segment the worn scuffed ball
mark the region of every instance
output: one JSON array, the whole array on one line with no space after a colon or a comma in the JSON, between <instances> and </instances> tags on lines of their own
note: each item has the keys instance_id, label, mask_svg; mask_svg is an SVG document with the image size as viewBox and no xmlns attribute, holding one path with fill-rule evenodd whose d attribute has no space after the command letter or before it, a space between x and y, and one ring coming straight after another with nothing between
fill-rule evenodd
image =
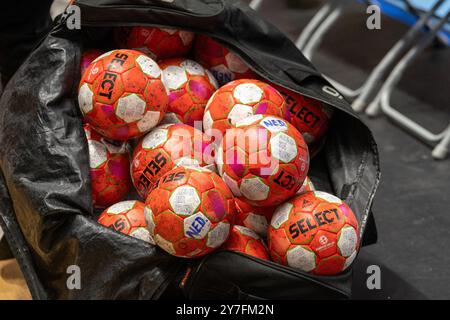
<instances>
[{"instance_id":1,"label":"worn scuffed ball","mask_svg":"<svg viewBox=\"0 0 450 320\"><path fill-rule=\"evenodd\" d=\"M233 224L236 212L232 193L220 177L212 171L202 168L195 168L179 167L169 172L158 181L148 196L146 202L146 215L150 232L157 245L167 252L175 256L187 258L193 258L202 256L220 247L228 238L230 229Z\"/></svg>"},{"instance_id":2,"label":"worn scuffed ball","mask_svg":"<svg viewBox=\"0 0 450 320\"><path fill-rule=\"evenodd\" d=\"M97 221L102 225L113 230L133 237L153 244L154 243L147 228L147 224L144 211L145 205L141 201L122 201L111 206L102 212Z\"/></svg>"},{"instance_id":3,"label":"worn scuffed ball","mask_svg":"<svg viewBox=\"0 0 450 320\"><path fill-rule=\"evenodd\" d=\"M235 223L237 225L244 226L249 229L255 232L260 236L265 238L267 234L268 227L272 217L273 213L277 206L270 206L268 207L264 206L260 207L252 205L241 199L235 197L235 201L237 212Z\"/></svg>"},{"instance_id":4,"label":"worn scuffed ball","mask_svg":"<svg viewBox=\"0 0 450 320\"><path fill-rule=\"evenodd\" d=\"M310 191L314 191L316 190L314 185L308 176L307 176L304 181L301 187L296 194L299 195Z\"/></svg>"},{"instance_id":5,"label":"worn scuffed ball","mask_svg":"<svg viewBox=\"0 0 450 320\"><path fill-rule=\"evenodd\" d=\"M127 143L107 140L93 130L88 123L83 126L87 139L89 151L89 158L93 206L104 208L122 200L128 193L131 187L130 170L130 160L129 147Z\"/></svg>"},{"instance_id":6,"label":"worn scuffed ball","mask_svg":"<svg viewBox=\"0 0 450 320\"><path fill-rule=\"evenodd\" d=\"M193 127L183 124L167 124L159 126L143 137L139 142L134 151L131 167L131 174L134 186L143 199L145 199L149 191L156 181L168 172L178 166L192 166L199 167L208 166L208 168L214 169L214 160L212 156L212 152L207 152L210 144L204 137L203 133Z\"/></svg>"},{"instance_id":7,"label":"worn scuffed ball","mask_svg":"<svg viewBox=\"0 0 450 320\"><path fill-rule=\"evenodd\" d=\"M252 230L243 226L238 225L234 225L231 230L230 235L228 239L224 244L222 248L228 250L239 252L261 259L266 260L270 260L269 254L267 249L262 239Z\"/></svg>"},{"instance_id":8,"label":"worn scuffed ball","mask_svg":"<svg viewBox=\"0 0 450 320\"><path fill-rule=\"evenodd\" d=\"M175 123L180 122L193 126L195 121L202 121L205 107L210 97L218 88L218 83L212 74L195 61L183 58L176 58L161 61L159 64L162 71L162 80L169 92L169 104L166 118Z\"/></svg>"},{"instance_id":9,"label":"worn scuffed ball","mask_svg":"<svg viewBox=\"0 0 450 320\"><path fill-rule=\"evenodd\" d=\"M326 133L333 113L333 109L320 101L305 96L280 86L272 84L284 97L290 115L288 119L302 134L307 144L311 146L319 143Z\"/></svg>"},{"instance_id":10,"label":"worn scuffed ball","mask_svg":"<svg viewBox=\"0 0 450 320\"><path fill-rule=\"evenodd\" d=\"M187 55L192 47L195 36L192 32L174 28L148 27L138 26L131 28L121 28L116 31L116 37L120 46L140 51L145 53L155 60L165 59L169 58L180 57Z\"/></svg>"},{"instance_id":11,"label":"worn scuffed ball","mask_svg":"<svg viewBox=\"0 0 450 320\"><path fill-rule=\"evenodd\" d=\"M205 35L197 35L194 47L195 59L211 71L221 85L223 85L233 80L246 78L250 79L258 77L240 57L213 39Z\"/></svg>"},{"instance_id":12,"label":"worn scuffed ball","mask_svg":"<svg viewBox=\"0 0 450 320\"><path fill-rule=\"evenodd\" d=\"M164 116L168 106L168 95L165 87L161 79L161 70L155 61L138 51L121 49L108 52L95 59L86 70L80 82L78 93L78 102L86 122L91 124L93 128L107 138L123 141L143 135L157 125Z\"/></svg>"},{"instance_id":13,"label":"worn scuffed ball","mask_svg":"<svg viewBox=\"0 0 450 320\"><path fill-rule=\"evenodd\" d=\"M277 208L272 218L268 233L269 251L273 261L308 272L320 275L334 275L340 273L350 266L357 254L359 246L359 229L357 220L351 209L337 197L324 192L315 191L303 194L291 199Z\"/></svg>"},{"instance_id":14,"label":"worn scuffed ball","mask_svg":"<svg viewBox=\"0 0 450 320\"><path fill-rule=\"evenodd\" d=\"M257 80L242 79L231 82L217 90L210 99L207 104L203 118L203 125L205 133L212 136L216 135L210 129L218 130L218 133L225 134L226 130L232 128L239 121L247 117L257 114L264 114L277 116L283 118L290 117L283 97L276 89L264 82Z\"/></svg>"},{"instance_id":15,"label":"worn scuffed ball","mask_svg":"<svg viewBox=\"0 0 450 320\"><path fill-rule=\"evenodd\" d=\"M277 117L265 115L254 115L236 123L235 127L227 131L218 148L216 155L216 162L218 171L235 196L252 205L259 206L273 206L278 205L294 195L301 187L306 177L309 166L309 159L308 148L299 131L285 120Z\"/></svg>"}]
</instances>

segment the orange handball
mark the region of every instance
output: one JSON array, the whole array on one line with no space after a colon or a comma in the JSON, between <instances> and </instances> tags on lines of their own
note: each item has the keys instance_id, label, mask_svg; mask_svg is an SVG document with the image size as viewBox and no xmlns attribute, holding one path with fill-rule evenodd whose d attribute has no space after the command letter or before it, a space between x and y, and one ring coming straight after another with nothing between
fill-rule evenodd
<instances>
[{"instance_id":1,"label":"orange handball","mask_svg":"<svg viewBox=\"0 0 450 320\"><path fill-rule=\"evenodd\" d=\"M220 247L227 239L236 214L233 195L221 178L213 172L204 168L180 167L171 171L164 176L155 184L146 201L146 209L150 233L157 245L167 252L175 256L187 258L194 258L202 256Z\"/></svg>"},{"instance_id":2,"label":"orange handball","mask_svg":"<svg viewBox=\"0 0 450 320\"><path fill-rule=\"evenodd\" d=\"M194 126L194 121L202 121L205 107L209 99L218 88L217 82L212 74L195 61L183 58L176 58L163 61L159 63L162 73L162 80L169 92L169 105L166 117L172 122L176 123L181 122L189 125Z\"/></svg>"},{"instance_id":3,"label":"orange handball","mask_svg":"<svg viewBox=\"0 0 450 320\"><path fill-rule=\"evenodd\" d=\"M208 102L203 119L203 125L205 133L211 136L214 136L219 134L224 135L227 129L231 128L239 121L247 117L257 114L263 114L272 115L284 118L289 116L283 96L274 88L267 83L257 80L242 79L231 82L217 90ZM220 137L215 139L219 143ZM218 133L213 131L218 129Z\"/></svg>"},{"instance_id":4,"label":"orange handball","mask_svg":"<svg viewBox=\"0 0 450 320\"><path fill-rule=\"evenodd\" d=\"M312 182L308 176L307 176L304 181L301 187L296 194L297 195L299 195L310 191L314 191L316 190Z\"/></svg>"},{"instance_id":5,"label":"orange handball","mask_svg":"<svg viewBox=\"0 0 450 320\"><path fill-rule=\"evenodd\" d=\"M235 202L237 211L235 222L236 225L244 226L249 229L250 229L262 237L266 237L269 224L271 220L273 213L277 206L267 207L260 207L254 206L246 202L241 199L235 198Z\"/></svg>"},{"instance_id":6,"label":"orange handball","mask_svg":"<svg viewBox=\"0 0 450 320\"><path fill-rule=\"evenodd\" d=\"M156 183L156 181L168 172L178 166L191 166L201 167L209 165L212 170L214 167L214 160L211 155L209 158L207 154L208 148L212 149L206 141L201 131L184 124L165 124L157 127L140 140L134 151L131 167L131 174L133 183L138 193L145 199L152 186Z\"/></svg>"},{"instance_id":7,"label":"orange handball","mask_svg":"<svg viewBox=\"0 0 450 320\"><path fill-rule=\"evenodd\" d=\"M93 130L89 124L85 124L83 127L88 141L90 170L93 206L104 208L113 204L123 199L128 193L131 187L130 170L129 172L130 162L130 156L128 143L123 142L109 141L105 139L99 134Z\"/></svg>"},{"instance_id":8,"label":"orange handball","mask_svg":"<svg viewBox=\"0 0 450 320\"><path fill-rule=\"evenodd\" d=\"M168 105L168 97L165 86L161 80L161 71L157 63L145 55L137 51L121 49L108 52L95 59L86 70L80 82L78 94L79 105L87 123L91 124L94 129L107 138L123 141L143 135L158 124L164 116Z\"/></svg>"},{"instance_id":9,"label":"orange handball","mask_svg":"<svg viewBox=\"0 0 450 320\"><path fill-rule=\"evenodd\" d=\"M232 229L229 237L222 247L224 249L239 252L261 259L266 260L270 260L268 251L262 239L255 232L248 228L239 225L235 225Z\"/></svg>"},{"instance_id":10,"label":"orange handball","mask_svg":"<svg viewBox=\"0 0 450 320\"><path fill-rule=\"evenodd\" d=\"M269 251L273 261L299 269L305 272L309 272L319 275L336 275L350 266L357 254L359 246L359 231L357 219L351 209L337 197L324 192L314 191L297 196L277 208L272 218L268 233Z\"/></svg>"},{"instance_id":11,"label":"orange handball","mask_svg":"<svg viewBox=\"0 0 450 320\"><path fill-rule=\"evenodd\" d=\"M221 85L223 85L235 79L250 78L250 79L258 77L240 57L211 38L204 35L197 35L194 47L195 58L198 61L212 72Z\"/></svg>"},{"instance_id":12,"label":"orange handball","mask_svg":"<svg viewBox=\"0 0 450 320\"><path fill-rule=\"evenodd\" d=\"M139 27L127 28L121 28L117 30L116 37L120 46L140 51L145 53L155 60L186 56L188 54L193 44L195 34L191 32L174 28L149 27L137 26Z\"/></svg>"},{"instance_id":13,"label":"orange handball","mask_svg":"<svg viewBox=\"0 0 450 320\"><path fill-rule=\"evenodd\" d=\"M115 204L105 210L98 218L98 223L113 230L133 237L153 244L153 240L151 239L149 231L147 229L147 224L144 211L145 205L139 201L124 201Z\"/></svg>"},{"instance_id":14,"label":"orange handball","mask_svg":"<svg viewBox=\"0 0 450 320\"><path fill-rule=\"evenodd\" d=\"M256 115L237 122L235 128L229 129L220 144L216 154L216 163L220 174L235 196L250 204L257 206L273 206L278 205L294 195L301 187L306 177L309 166L309 159L308 148L299 131L284 119L267 115Z\"/></svg>"},{"instance_id":15,"label":"orange handball","mask_svg":"<svg viewBox=\"0 0 450 320\"><path fill-rule=\"evenodd\" d=\"M284 97L290 114L289 118L285 118L289 121L301 132L306 142L310 146L319 142L326 133L328 129L330 120L334 110L329 106L320 101L302 95L283 87L272 84Z\"/></svg>"}]
</instances>

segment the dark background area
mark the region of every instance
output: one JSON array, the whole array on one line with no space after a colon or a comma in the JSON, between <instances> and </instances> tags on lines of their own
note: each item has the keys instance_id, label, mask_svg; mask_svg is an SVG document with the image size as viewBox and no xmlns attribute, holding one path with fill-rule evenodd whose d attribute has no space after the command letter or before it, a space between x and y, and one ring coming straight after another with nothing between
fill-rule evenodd
<instances>
[{"instance_id":1,"label":"dark background area","mask_svg":"<svg viewBox=\"0 0 450 320\"><path fill-rule=\"evenodd\" d=\"M378 244L363 248L354 266L353 299L450 299L449 251L450 243L450 159L436 161L431 158L431 148L403 131L383 116L372 119L361 116L373 131L379 148L382 168L382 179L373 207L379 234ZM408 26L382 15L381 30L367 30L366 25L367 14L364 6L355 3L349 7L326 36L312 61L320 71L352 88L357 88L394 43L408 30ZM450 48L433 47L426 51L406 73L393 97L393 103L398 109L436 133L441 131L450 123ZM319 4L324 1L277 1L265 0L259 10L262 15L295 40L318 9L313 3ZM366 284L368 276L366 270L369 265L378 265L381 269L381 290L368 290ZM288 2L299 2L300 6L289 6Z\"/></svg>"}]
</instances>

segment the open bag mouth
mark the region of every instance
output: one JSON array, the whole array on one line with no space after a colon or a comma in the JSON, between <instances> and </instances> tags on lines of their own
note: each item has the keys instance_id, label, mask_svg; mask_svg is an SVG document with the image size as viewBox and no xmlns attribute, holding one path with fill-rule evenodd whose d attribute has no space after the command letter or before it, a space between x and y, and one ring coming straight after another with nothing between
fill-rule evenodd
<instances>
[{"instance_id":1,"label":"open bag mouth","mask_svg":"<svg viewBox=\"0 0 450 320\"><path fill-rule=\"evenodd\" d=\"M189 261L171 256L152 245L113 231L97 224L92 204L88 150L76 96L80 77L80 61L83 48L94 42L105 43L115 26L170 26L212 36L239 56L262 78L309 97L322 101L336 109L325 146L312 163L310 171L313 179L319 186L343 199L355 213L359 222L362 244L368 244L373 236L373 230L365 230L369 220L373 224L370 210L380 178L380 172L377 147L370 131L354 113L348 103L338 95L330 94L325 88L334 89L310 63L287 37L243 4L236 2L186 0L178 4L158 1L82 0L73 3L81 8L81 30L68 30L63 17L22 65L8 84L0 101L0 165L3 175L0 184L0 224L15 256L20 264L34 298L153 299L160 297L171 283L176 282L190 269L189 279L180 287L188 298L206 298L213 292L223 298L250 297L270 298L349 297L351 284L351 269L332 277L315 276L277 264L226 251L219 251L203 258ZM77 264L83 271L82 290L68 290L66 286L67 268ZM207 287L212 279L217 279L218 284ZM240 276L236 269L237 262L241 264Z\"/></svg>"}]
</instances>

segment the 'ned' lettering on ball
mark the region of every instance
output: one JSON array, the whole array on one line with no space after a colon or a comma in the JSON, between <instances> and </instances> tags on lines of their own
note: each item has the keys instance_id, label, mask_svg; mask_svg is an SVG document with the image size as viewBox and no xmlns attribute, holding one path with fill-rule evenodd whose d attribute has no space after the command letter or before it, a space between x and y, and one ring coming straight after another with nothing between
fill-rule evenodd
<instances>
[{"instance_id":1,"label":"'ned' lettering on ball","mask_svg":"<svg viewBox=\"0 0 450 320\"><path fill-rule=\"evenodd\" d=\"M199 216L200 217L196 217L190 226L188 231L186 233L188 237L194 238L199 235L203 228L206 224L206 222L203 218Z\"/></svg>"},{"instance_id":2,"label":"'ned' lettering on ball","mask_svg":"<svg viewBox=\"0 0 450 320\"><path fill-rule=\"evenodd\" d=\"M301 234L304 234L320 226L333 223L335 220L339 220L341 219L339 215L338 210L334 209L331 209L320 212L313 214L314 219L301 219L294 223L289 226L289 232L294 240L296 238Z\"/></svg>"},{"instance_id":3,"label":"'ned' lettering on ball","mask_svg":"<svg viewBox=\"0 0 450 320\"><path fill-rule=\"evenodd\" d=\"M265 126L272 127L286 127L286 123L284 121L277 119L271 119L267 120L267 119L262 121Z\"/></svg>"}]
</instances>

